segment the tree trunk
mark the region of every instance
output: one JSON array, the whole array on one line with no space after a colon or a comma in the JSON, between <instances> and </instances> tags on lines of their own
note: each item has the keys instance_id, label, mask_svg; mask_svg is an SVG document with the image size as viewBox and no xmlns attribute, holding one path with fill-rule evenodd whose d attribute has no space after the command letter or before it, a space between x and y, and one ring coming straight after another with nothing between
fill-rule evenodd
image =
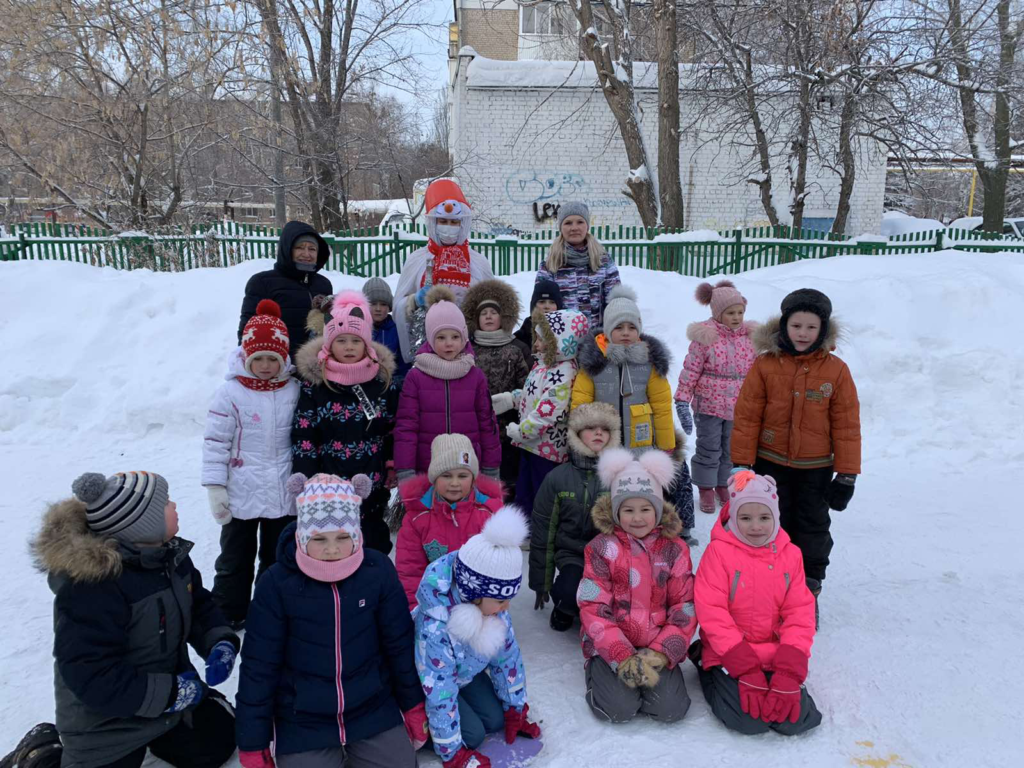
<instances>
[{"instance_id":1,"label":"tree trunk","mask_svg":"<svg viewBox=\"0 0 1024 768\"><path fill-rule=\"evenodd\" d=\"M684 225L684 209L680 173L679 147L680 141L680 117L677 16L675 0L657 0L654 9L656 24L656 41L658 68L658 96L659 100L658 121L658 185L661 213L661 225L681 229Z\"/></svg>"},{"instance_id":2,"label":"tree trunk","mask_svg":"<svg viewBox=\"0 0 1024 768\"><path fill-rule=\"evenodd\" d=\"M795 175L791 177L791 194L790 209L792 216L791 226L794 236L799 236L802 226L806 195L806 181L811 122L811 102L812 90L810 84L804 79L800 84L798 111L798 122L797 131L792 140L791 147L790 170L795 163Z\"/></svg>"},{"instance_id":3,"label":"tree trunk","mask_svg":"<svg viewBox=\"0 0 1024 768\"><path fill-rule=\"evenodd\" d=\"M856 177L856 169L855 156L853 150L853 130L856 112L856 95L851 88L844 95L838 139L838 151L841 170L839 198L831 232L844 235L851 207L850 203Z\"/></svg>"}]
</instances>

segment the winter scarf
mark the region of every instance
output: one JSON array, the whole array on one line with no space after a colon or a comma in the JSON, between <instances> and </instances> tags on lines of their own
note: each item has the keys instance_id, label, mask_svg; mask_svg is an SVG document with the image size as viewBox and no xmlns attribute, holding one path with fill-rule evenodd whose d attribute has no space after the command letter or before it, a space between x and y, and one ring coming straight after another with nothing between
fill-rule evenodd
<instances>
[{"instance_id":1,"label":"winter scarf","mask_svg":"<svg viewBox=\"0 0 1024 768\"><path fill-rule=\"evenodd\" d=\"M427 249L434 258L431 275L433 284L439 284L455 286L465 289L469 288L471 278L470 269L470 256L468 240L459 245L440 245L432 240L428 240ZM425 272L420 286L425 285L426 275Z\"/></svg>"},{"instance_id":2,"label":"winter scarf","mask_svg":"<svg viewBox=\"0 0 1024 768\"><path fill-rule=\"evenodd\" d=\"M378 374L380 367L379 363L368 354L361 360L355 363L341 363L336 360L327 352L321 349L318 356L323 366L323 374L325 379L340 385L347 386L366 383L371 380Z\"/></svg>"},{"instance_id":3,"label":"winter scarf","mask_svg":"<svg viewBox=\"0 0 1024 768\"><path fill-rule=\"evenodd\" d=\"M246 388L255 391L275 391L287 386L291 378L288 374L283 381L276 378L266 380L250 377L240 376L236 377L237 381Z\"/></svg>"},{"instance_id":4,"label":"winter scarf","mask_svg":"<svg viewBox=\"0 0 1024 768\"><path fill-rule=\"evenodd\" d=\"M564 243L564 255L567 264L572 267L590 267L590 256L586 240L581 246L576 246L572 245L567 242Z\"/></svg>"},{"instance_id":5,"label":"winter scarf","mask_svg":"<svg viewBox=\"0 0 1024 768\"><path fill-rule=\"evenodd\" d=\"M474 356L462 353L453 360L446 360L435 353L429 352L423 352L416 355L414 367L435 378L446 380L460 379L468 374L475 364Z\"/></svg>"},{"instance_id":6,"label":"winter scarf","mask_svg":"<svg viewBox=\"0 0 1024 768\"><path fill-rule=\"evenodd\" d=\"M500 329L495 331L485 331L477 330L473 336L473 341L475 345L486 347L500 347L512 342L514 337L511 332Z\"/></svg>"}]
</instances>

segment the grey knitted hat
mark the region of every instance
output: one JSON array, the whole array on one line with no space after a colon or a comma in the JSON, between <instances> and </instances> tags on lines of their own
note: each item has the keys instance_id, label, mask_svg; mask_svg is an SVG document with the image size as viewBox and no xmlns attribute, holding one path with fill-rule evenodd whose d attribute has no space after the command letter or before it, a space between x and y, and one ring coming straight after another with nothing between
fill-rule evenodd
<instances>
[{"instance_id":1,"label":"grey knitted hat","mask_svg":"<svg viewBox=\"0 0 1024 768\"><path fill-rule=\"evenodd\" d=\"M169 499L168 482L158 474L143 471L119 472L108 478L99 473L86 473L77 478L72 485L73 494L86 505L87 524L92 533L105 538L113 538L126 543L142 543L163 542L166 536L165 508Z\"/></svg>"},{"instance_id":2,"label":"grey knitted hat","mask_svg":"<svg viewBox=\"0 0 1024 768\"><path fill-rule=\"evenodd\" d=\"M389 308L393 308L393 294L387 282L381 278L377 277L372 277L365 282L362 287L362 291L364 295L369 303L383 303L387 304Z\"/></svg>"},{"instance_id":3,"label":"grey knitted hat","mask_svg":"<svg viewBox=\"0 0 1024 768\"><path fill-rule=\"evenodd\" d=\"M611 331L620 324L624 322L630 322L636 327L639 333L644 332L639 308L636 299L636 294L632 289L620 284L612 288L608 295L609 299L603 315L603 330L606 335L610 335Z\"/></svg>"},{"instance_id":4,"label":"grey knitted hat","mask_svg":"<svg viewBox=\"0 0 1024 768\"><path fill-rule=\"evenodd\" d=\"M562 203L559 208L557 223L559 231L563 223L566 218L574 215L582 217L589 228L590 224L590 215L589 208L585 203L578 201L570 201L572 202Z\"/></svg>"}]
</instances>

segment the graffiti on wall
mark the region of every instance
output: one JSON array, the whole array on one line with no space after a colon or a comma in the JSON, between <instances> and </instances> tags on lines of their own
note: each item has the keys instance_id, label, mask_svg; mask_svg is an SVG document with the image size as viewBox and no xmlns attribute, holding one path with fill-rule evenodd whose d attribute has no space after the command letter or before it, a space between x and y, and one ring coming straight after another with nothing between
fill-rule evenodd
<instances>
[{"instance_id":1,"label":"graffiti on wall","mask_svg":"<svg viewBox=\"0 0 1024 768\"><path fill-rule=\"evenodd\" d=\"M543 203L558 199L571 198L582 192L587 185L583 177L576 173L557 171L536 171L524 170L514 172L506 178L506 193L509 200L515 203Z\"/></svg>"}]
</instances>

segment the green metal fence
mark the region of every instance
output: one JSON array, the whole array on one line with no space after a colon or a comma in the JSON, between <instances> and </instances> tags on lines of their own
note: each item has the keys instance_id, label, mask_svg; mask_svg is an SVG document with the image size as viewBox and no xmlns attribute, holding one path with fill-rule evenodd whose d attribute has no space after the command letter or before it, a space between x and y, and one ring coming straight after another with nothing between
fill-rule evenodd
<instances>
[{"instance_id":1,"label":"green metal fence","mask_svg":"<svg viewBox=\"0 0 1024 768\"><path fill-rule=\"evenodd\" d=\"M604 226L591 229L619 265L669 271L696 277L730 274L807 259L822 259L847 254L876 254L927 253L949 248L980 253L1000 251L1024 252L1024 242L1002 240L964 229L912 233L895 237L854 239L810 230L794 231L787 227L755 227L716 233ZM86 226L36 223L14 225L0 236L0 261L27 260L61 260L122 269L147 268L162 271L184 271L192 268L230 266L247 260L275 258L279 229L223 221L184 233L151 235L144 233L116 233ZM404 229L385 227L325 234L332 251L328 269L360 276L386 276L400 271L408 254L427 242L423 226ZM554 231L519 236L472 233L469 245L487 257L496 276L536 269L546 256Z\"/></svg>"}]
</instances>

